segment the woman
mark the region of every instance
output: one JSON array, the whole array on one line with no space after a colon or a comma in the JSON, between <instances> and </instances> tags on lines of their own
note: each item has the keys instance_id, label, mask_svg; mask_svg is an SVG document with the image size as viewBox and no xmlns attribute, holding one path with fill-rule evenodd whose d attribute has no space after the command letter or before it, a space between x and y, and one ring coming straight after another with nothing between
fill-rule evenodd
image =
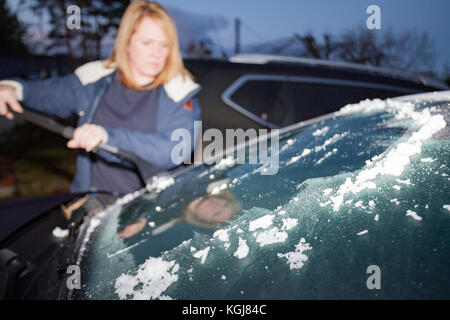
<instances>
[{"instance_id":1,"label":"woman","mask_svg":"<svg viewBox=\"0 0 450 320\"><path fill-rule=\"evenodd\" d=\"M189 202L183 209L180 216L158 226L151 231L151 236L156 236L181 223L186 223L206 229L214 230L222 227L243 211L240 201L234 195L230 189L219 190L216 187L229 183L229 179L223 179L209 184L206 190L207 194L201 197L198 197ZM147 218L141 217L138 221L127 225L117 235L118 238L130 238L142 231L147 225ZM124 219L128 220L130 215L124 215ZM166 214L162 216L168 216Z\"/></svg>"},{"instance_id":2,"label":"woman","mask_svg":"<svg viewBox=\"0 0 450 320\"><path fill-rule=\"evenodd\" d=\"M142 187L139 177L127 163L104 151L95 151L96 146L102 142L115 146L133 153L152 164L163 169L170 169L180 164L172 162L171 151L176 142L171 140L171 134L175 129L182 128L189 130L191 134L191 146L194 146L194 121L200 119L200 108L194 97L200 89L199 85L194 83L188 71L184 68L179 46L175 24L165 9L157 3L138 0L131 3L122 17L114 49L108 60L88 63L78 68L73 74L44 81L31 82L18 79L0 81L0 114L12 120L13 114L7 110L7 103L15 112L21 112L22 108L18 101L47 114L68 117L74 114L79 114L78 126L72 139L67 143L67 147L82 149L77 158L77 171L70 191L74 193L99 190L117 194L124 194Z\"/></svg>"}]
</instances>

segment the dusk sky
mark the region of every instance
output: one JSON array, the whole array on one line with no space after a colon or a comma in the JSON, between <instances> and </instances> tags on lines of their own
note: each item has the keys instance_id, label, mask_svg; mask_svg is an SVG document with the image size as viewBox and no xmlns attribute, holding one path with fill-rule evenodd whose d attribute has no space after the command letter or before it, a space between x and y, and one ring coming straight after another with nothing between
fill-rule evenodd
<instances>
[{"instance_id":1,"label":"dusk sky","mask_svg":"<svg viewBox=\"0 0 450 320\"><path fill-rule=\"evenodd\" d=\"M331 33L336 35L345 30L358 27L365 28L368 15L365 11L369 5L378 5L381 10L381 30L372 30L381 33L389 27L396 31L413 30L420 32L426 31L434 43L436 56L435 69L439 73L446 62L450 67L450 0L386 0L382 1L378 0L320 0L314 1L292 0L228 0L224 1L212 0L161 0L160 3L168 8L172 15L183 17L179 19L175 18L179 32L183 35L194 33L198 35L207 34L216 42L221 42L231 55L234 44L234 18L239 17L243 22L241 38L243 46L259 42L273 40L277 38L290 36L295 32L301 34L310 32L318 36L325 32ZM14 9L18 0L8 0ZM215 21L215 28L210 21Z\"/></svg>"},{"instance_id":2,"label":"dusk sky","mask_svg":"<svg viewBox=\"0 0 450 320\"><path fill-rule=\"evenodd\" d=\"M441 66L446 62L450 65L450 0L394 0L377 1L373 0L324 0L312 1L290 0L229 0L225 1L209 0L163 0L162 4L188 12L205 15L216 15L225 17L228 21L228 26L220 31L220 37L225 46L232 47L234 42L234 18L238 17L243 21L242 34L242 43L252 43L264 40L271 40L278 37L289 36L296 32L301 34L308 31L318 35L328 32L337 34L347 29L357 27L366 27L366 21L369 16L366 12L368 6L374 4L379 6L381 10L381 30L376 30L372 32L381 32L390 26L395 30L415 29L419 32L424 31L428 32L435 45L436 55L436 66Z\"/></svg>"}]
</instances>

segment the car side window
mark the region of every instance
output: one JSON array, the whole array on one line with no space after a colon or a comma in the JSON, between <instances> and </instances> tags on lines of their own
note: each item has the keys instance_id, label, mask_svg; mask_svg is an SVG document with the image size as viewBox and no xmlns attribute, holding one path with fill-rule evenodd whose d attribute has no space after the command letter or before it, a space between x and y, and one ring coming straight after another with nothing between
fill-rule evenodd
<instances>
[{"instance_id":1,"label":"car side window","mask_svg":"<svg viewBox=\"0 0 450 320\"><path fill-rule=\"evenodd\" d=\"M249 75L239 79L223 93L223 100L232 107L245 114L255 121L269 127L283 127L336 111L344 105L351 103L357 103L363 99L379 97L385 98L395 96L395 91L390 88L377 88L375 84L361 82L349 83L340 83L338 79L312 79L270 75L265 76L257 75Z\"/></svg>"}]
</instances>

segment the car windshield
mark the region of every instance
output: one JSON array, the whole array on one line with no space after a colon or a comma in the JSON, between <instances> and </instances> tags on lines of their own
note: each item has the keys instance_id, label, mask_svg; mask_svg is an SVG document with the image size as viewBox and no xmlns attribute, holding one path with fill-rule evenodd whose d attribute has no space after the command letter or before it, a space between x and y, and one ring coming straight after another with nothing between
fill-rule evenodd
<instances>
[{"instance_id":1,"label":"car windshield","mask_svg":"<svg viewBox=\"0 0 450 320\"><path fill-rule=\"evenodd\" d=\"M269 167L267 162L236 164L236 158L229 157L216 164L197 166L177 177L175 183L161 192L148 193L140 192L122 199L88 221L79 252L83 283L78 298L89 299L297 299L348 298L352 299L393 298L450 298L450 170L449 166L450 148L448 123L449 101L432 102L428 101L367 100L355 105L347 105L332 117L281 133L279 144L279 171L273 175L260 174ZM378 270L382 289L372 290L371 270Z\"/></svg>"}]
</instances>

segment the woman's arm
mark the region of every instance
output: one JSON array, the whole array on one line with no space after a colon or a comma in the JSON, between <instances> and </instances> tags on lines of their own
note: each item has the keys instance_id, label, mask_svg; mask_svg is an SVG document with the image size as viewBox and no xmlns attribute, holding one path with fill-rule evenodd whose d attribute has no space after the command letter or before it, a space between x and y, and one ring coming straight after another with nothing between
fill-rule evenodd
<instances>
[{"instance_id":1,"label":"woman's arm","mask_svg":"<svg viewBox=\"0 0 450 320\"><path fill-rule=\"evenodd\" d=\"M147 221L148 220L144 218L140 218L139 221L136 222L132 224L127 225L122 231L117 234L118 239L119 238L129 238L137 234L146 226Z\"/></svg>"},{"instance_id":2,"label":"woman's arm","mask_svg":"<svg viewBox=\"0 0 450 320\"><path fill-rule=\"evenodd\" d=\"M171 158L172 149L180 142L171 140L172 133L177 129L185 129L189 132L191 140L190 147L189 159L194 147L194 121L201 120L201 110L197 100L193 98L193 110L187 110L184 106L184 102L179 103L171 106L169 110L164 110L164 116L155 133L146 133L128 130L120 128L105 128L108 134L108 144L123 149L132 153L152 164L164 169L170 169L176 167L180 163L174 163ZM105 160L118 162L118 158L109 154L104 151L97 151Z\"/></svg>"},{"instance_id":3,"label":"woman's arm","mask_svg":"<svg viewBox=\"0 0 450 320\"><path fill-rule=\"evenodd\" d=\"M0 85L6 85L15 88L16 99L26 106L41 112L51 115L55 115L62 118L66 118L78 112L82 105L82 100L85 99L83 86L78 78L74 73L66 76L57 77L46 80L29 81L17 78L9 80L0 81Z\"/></svg>"}]
</instances>

